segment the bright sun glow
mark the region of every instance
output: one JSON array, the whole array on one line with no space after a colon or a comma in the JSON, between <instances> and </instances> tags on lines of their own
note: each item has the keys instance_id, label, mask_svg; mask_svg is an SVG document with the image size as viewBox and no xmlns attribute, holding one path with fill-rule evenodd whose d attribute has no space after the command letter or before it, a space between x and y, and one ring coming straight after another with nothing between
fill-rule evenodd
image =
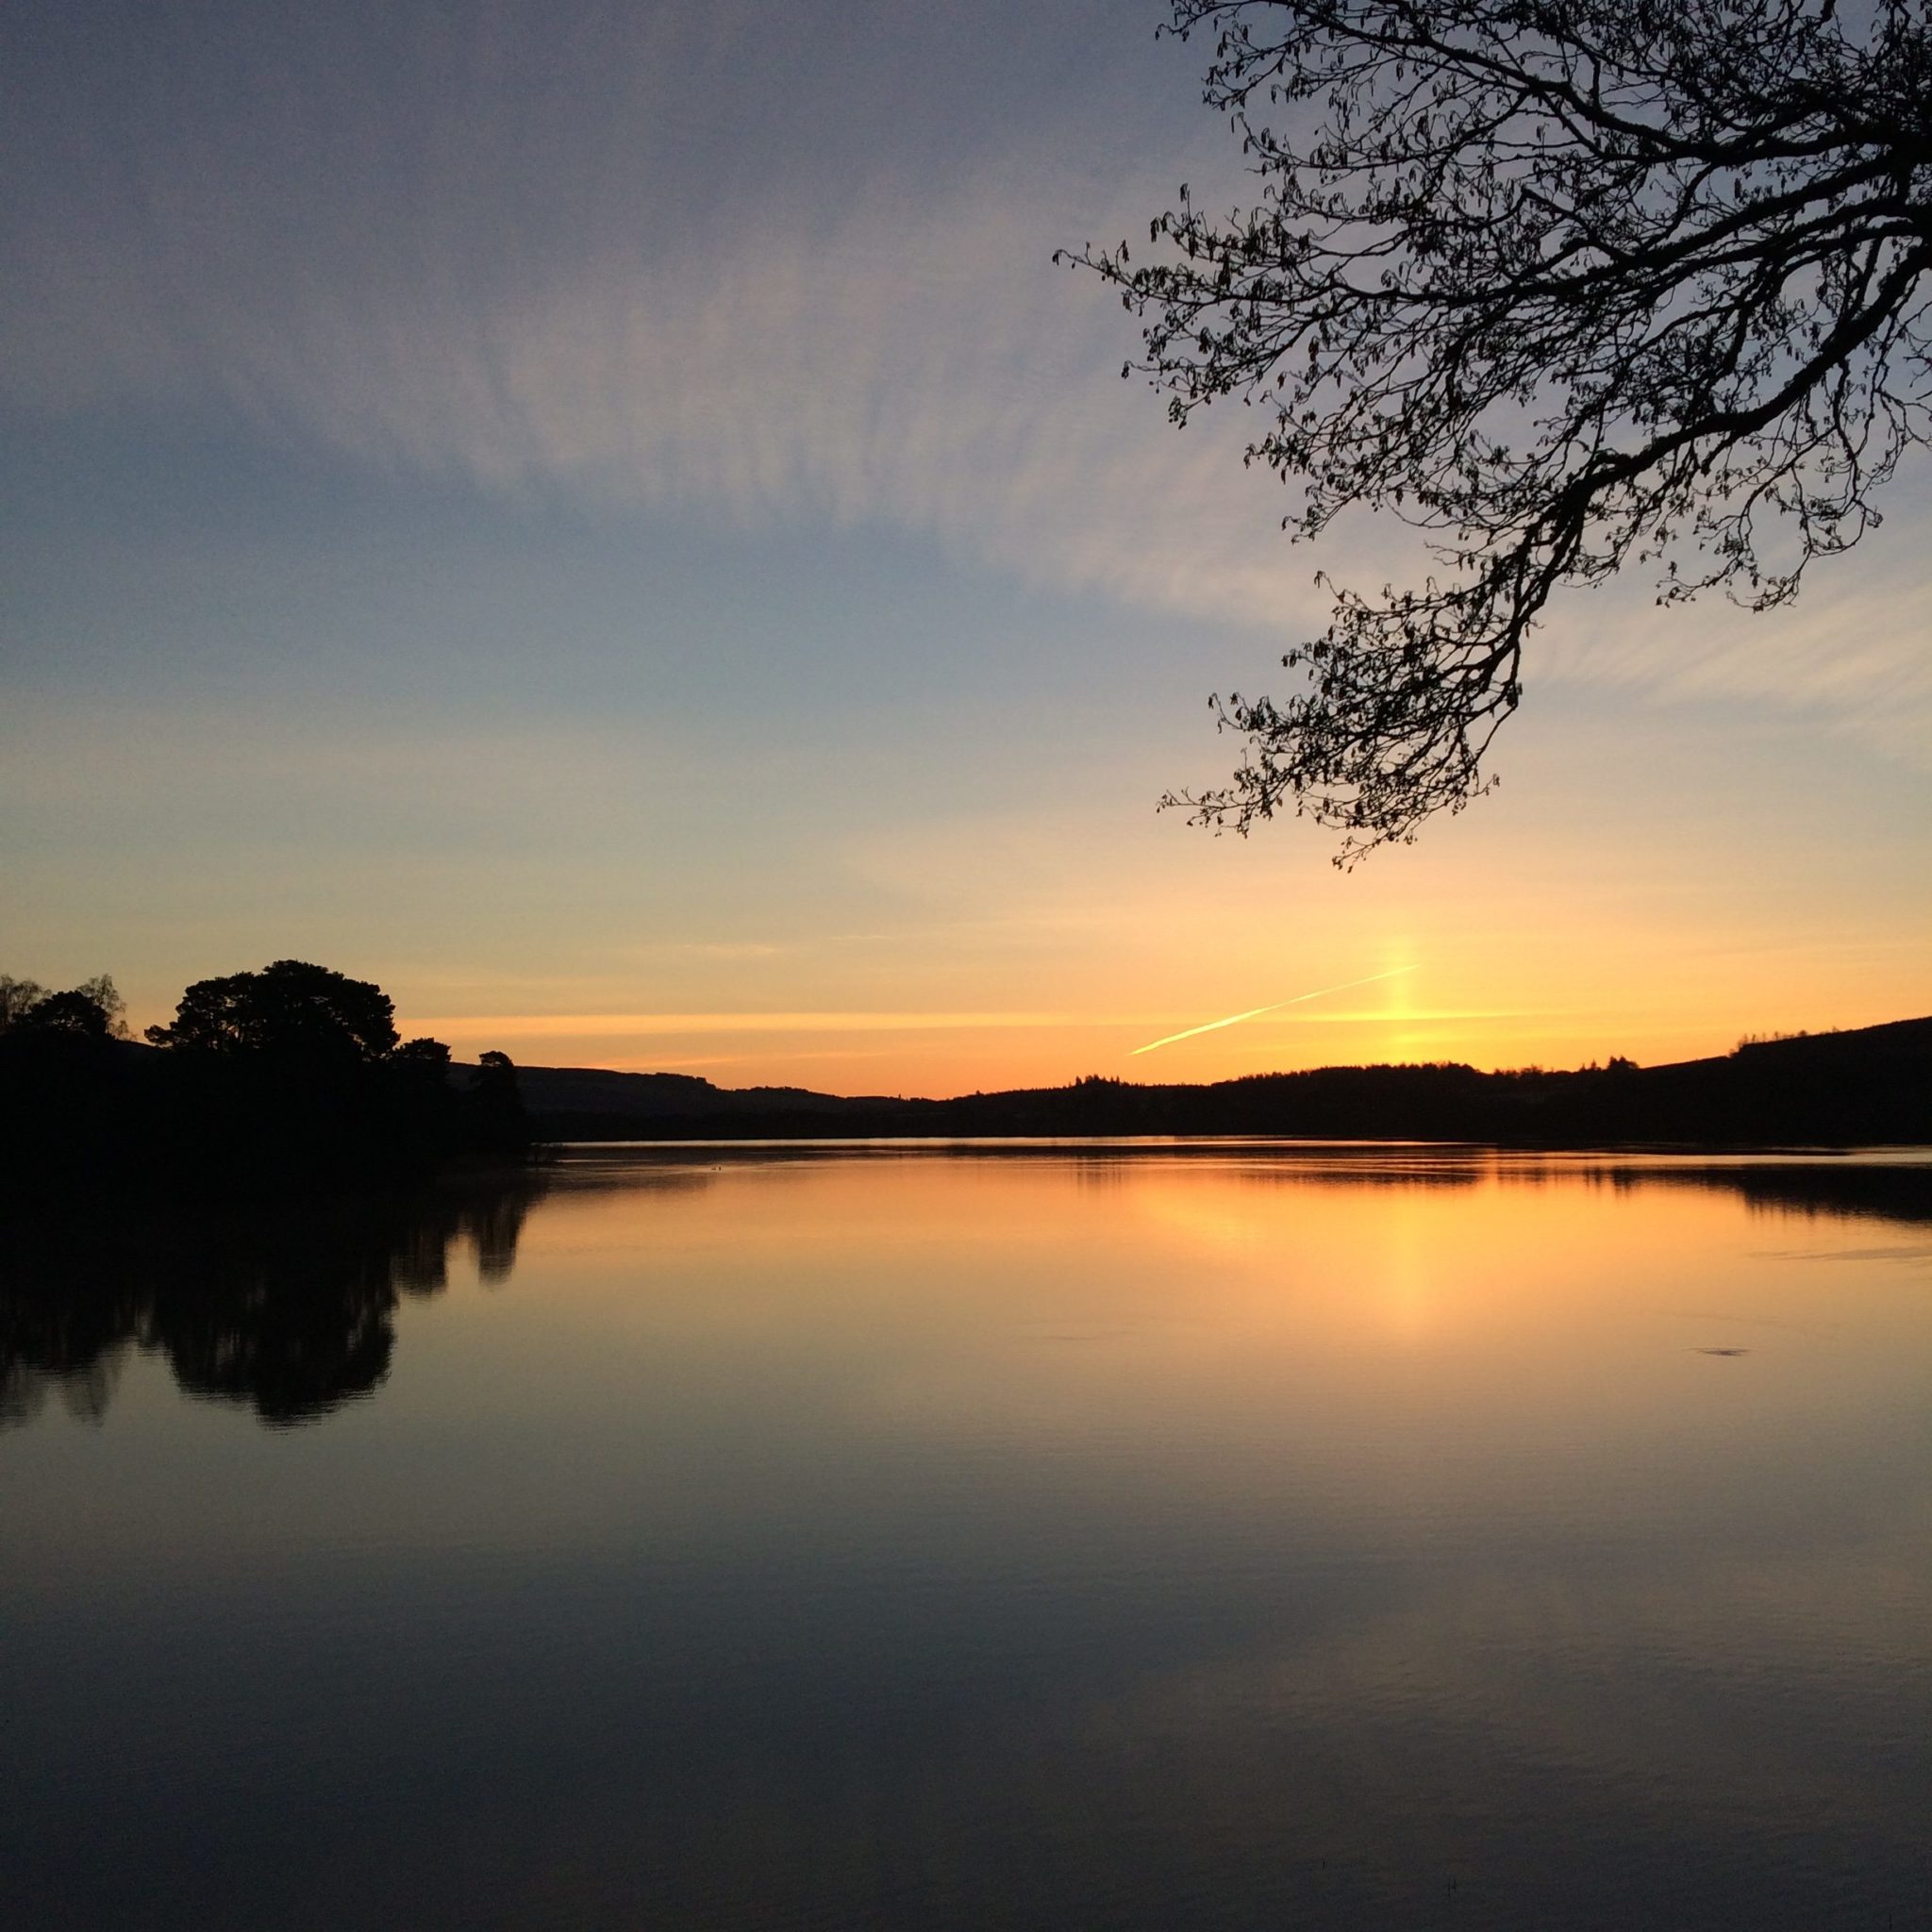
<instances>
[{"instance_id":1,"label":"bright sun glow","mask_svg":"<svg viewBox=\"0 0 1932 1932\"><path fill-rule=\"evenodd\" d=\"M1190 1038L1235 1025L1290 1007L1324 997L1337 992L1391 978L1416 970L1414 966L1405 966L1315 991L1186 1029L1133 1049L1130 1057L1136 1057Z\"/></svg>"}]
</instances>

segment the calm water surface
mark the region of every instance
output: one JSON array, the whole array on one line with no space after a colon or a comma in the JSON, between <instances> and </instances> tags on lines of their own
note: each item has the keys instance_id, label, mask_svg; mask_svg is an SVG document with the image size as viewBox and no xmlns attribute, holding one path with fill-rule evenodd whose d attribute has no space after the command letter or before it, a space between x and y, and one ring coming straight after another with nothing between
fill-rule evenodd
<instances>
[{"instance_id":1,"label":"calm water surface","mask_svg":"<svg viewBox=\"0 0 1932 1932\"><path fill-rule=\"evenodd\" d=\"M1932 1173L1911 1157L1727 1163L1239 1147L985 1155L579 1150L539 1180L376 1206L7 1230L0 1318L0 1924L38 1927L1922 1927L1932 1924Z\"/></svg>"}]
</instances>

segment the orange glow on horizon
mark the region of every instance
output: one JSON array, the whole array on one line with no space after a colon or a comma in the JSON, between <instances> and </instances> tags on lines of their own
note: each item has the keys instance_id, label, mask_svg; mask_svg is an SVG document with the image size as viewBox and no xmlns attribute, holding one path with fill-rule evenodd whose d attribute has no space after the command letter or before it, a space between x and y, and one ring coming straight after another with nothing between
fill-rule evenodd
<instances>
[{"instance_id":1,"label":"orange glow on horizon","mask_svg":"<svg viewBox=\"0 0 1932 1932\"><path fill-rule=\"evenodd\" d=\"M1134 1057L1134 1046L1164 1016L1033 1014L799 1013L413 1016L399 1024L405 1035L426 1032L448 1041L459 1060L496 1048L525 1064L689 1074L724 1087L788 1086L832 1092L936 1096L1060 1085L1094 1073L1148 1085L1206 1083L1257 1074L1340 1065L1454 1061L1491 1071L1535 1065L1569 1069L1624 1055L1648 1065L1725 1054L1745 1030L1726 1018L1418 1006L1391 1011L1311 1014L1190 1039L1156 1062ZM1914 1016L1889 1011L1798 1021L1815 1029Z\"/></svg>"}]
</instances>

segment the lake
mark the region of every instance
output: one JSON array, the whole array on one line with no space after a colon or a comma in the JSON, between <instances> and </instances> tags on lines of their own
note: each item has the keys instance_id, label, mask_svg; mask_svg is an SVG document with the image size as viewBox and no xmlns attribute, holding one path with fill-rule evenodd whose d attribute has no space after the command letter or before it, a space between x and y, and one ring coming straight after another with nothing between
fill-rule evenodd
<instances>
[{"instance_id":1,"label":"lake","mask_svg":"<svg viewBox=\"0 0 1932 1932\"><path fill-rule=\"evenodd\" d=\"M1743 1158L1511 1156L1449 1148L1103 1145L1017 1149L575 1148L539 1174L405 1201L20 1224L5 1231L0 1328L0 1924L91 1928L603 1927L1922 1927L1932 1924L1932 1174L1923 1155Z\"/></svg>"}]
</instances>

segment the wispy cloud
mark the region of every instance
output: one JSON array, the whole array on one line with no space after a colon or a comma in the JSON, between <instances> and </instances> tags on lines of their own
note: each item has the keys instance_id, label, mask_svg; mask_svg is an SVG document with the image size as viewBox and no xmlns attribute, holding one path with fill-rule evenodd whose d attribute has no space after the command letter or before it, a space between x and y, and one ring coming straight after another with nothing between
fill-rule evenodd
<instances>
[{"instance_id":1,"label":"wispy cloud","mask_svg":"<svg viewBox=\"0 0 1932 1932\"><path fill-rule=\"evenodd\" d=\"M1214 412L1180 437L1146 391L1116 379L1135 329L1099 287L1049 266L1055 245L1134 232L1179 179L1227 165L1225 131L1130 102L1137 142L1113 125L1097 62L1090 99L1016 98L1031 121L1000 142L924 158L908 128L872 168L856 167L837 119L868 111L862 92L820 54L818 119L801 124L788 62L811 57L809 24L781 30L746 7L591 10L574 36L535 8L497 4L460 26L358 19L345 54L317 24L291 54L264 33L240 35L238 73L302 58L308 83L280 120L242 94L171 104L164 72L118 148L108 145L107 104L20 103L36 162L0 304L0 389L18 407L56 409L139 402L242 409L264 430L364 463L443 475L507 492L564 492L618 513L692 508L751 523L791 520L910 528L1024 579L1288 638L1324 621L1311 556L1281 538L1278 491L1239 463L1242 411ZM1895 597L1847 587L1817 616L1661 623L1631 602L1567 608L1540 649L1556 675L1678 694L1712 693L1800 709L1907 753L1926 743L1932 688L1918 626ZM932 59L921 34L954 32L972 8L875 18L877 75ZM1387 571L1376 532L1325 545L1320 562L1371 588Z\"/></svg>"},{"instance_id":2,"label":"wispy cloud","mask_svg":"<svg viewBox=\"0 0 1932 1932\"><path fill-rule=\"evenodd\" d=\"M872 166L846 170L837 119L858 82L824 69L815 120L726 138L691 102L721 92L796 99L782 34L747 14L735 40L699 8L600 13L593 54L558 73L540 8L496 6L470 46L414 34L394 51L415 88L331 61L324 41L282 53L317 66L299 113L275 123L245 97L189 103L201 112L151 120L123 153L47 118L38 194L17 221L14 258L33 267L0 293L0 389L18 405L58 408L139 400L241 408L264 428L365 462L453 475L504 491L565 490L609 508L694 507L749 521L794 518L909 526L1031 578L1182 611L1273 625L1312 566L1284 555L1270 492L1241 473L1229 434L1173 435L1153 398L1117 380L1133 327L1098 286L1052 266L1055 246L1138 227L1188 165L1173 132L1140 113L1136 142L1107 122L1104 55L1088 65L1093 99L1040 97L1026 132L938 147L899 125ZM877 20L874 82L974 9L939 7L930 22ZM727 140L747 139L769 191L752 199L730 190ZM553 67L524 79L487 54L522 37ZM255 45L268 75L278 50Z\"/></svg>"},{"instance_id":3,"label":"wispy cloud","mask_svg":"<svg viewBox=\"0 0 1932 1932\"><path fill-rule=\"evenodd\" d=\"M1280 540L1274 502L1222 434L1174 435L1153 398L1117 379L1132 336L1099 290L1051 267L1050 247L1085 230L1080 208L1063 185L1011 163L916 209L887 194L862 195L820 232L741 231L669 264L588 261L501 295L457 286L391 292L281 281L283 299L229 304L207 278L165 272L183 243L150 236L113 277L124 286L108 307L184 344L173 368L144 367L142 346L108 339L85 386L100 396L186 391L242 408L273 435L291 434L366 464L452 475L497 491L563 491L609 509L721 511L744 525L791 521L908 527L1023 578L1195 617L1274 627L1310 600L1311 561ZM13 341L14 393L30 386L35 343Z\"/></svg>"},{"instance_id":4,"label":"wispy cloud","mask_svg":"<svg viewBox=\"0 0 1932 1932\"><path fill-rule=\"evenodd\" d=\"M491 1029L510 1037L595 1036L599 1037L705 1035L745 1033L856 1033L1064 1028L1108 1028L1145 1025L1146 1017L1054 1012L1008 1011L966 1012L884 1011L701 1012L568 1014L559 1013L413 1016L411 1024L434 1031Z\"/></svg>"},{"instance_id":5,"label":"wispy cloud","mask_svg":"<svg viewBox=\"0 0 1932 1932\"><path fill-rule=\"evenodd\" d=\"M1826 731L1852 734L1903 760L1932 763L1932 653L1925 648L1923 530L1932 519L1907 503L1905 515L1852 557L1815 564L1797 605L1773 613L1752 613L1712 594L1693 606L1655 609L1648 586L1635 581L1569 602L1535 649L1546 675L1586 689L1627 691L1672 702L1744 701L1801 714Z\"/></svg>"}]
</instances>

